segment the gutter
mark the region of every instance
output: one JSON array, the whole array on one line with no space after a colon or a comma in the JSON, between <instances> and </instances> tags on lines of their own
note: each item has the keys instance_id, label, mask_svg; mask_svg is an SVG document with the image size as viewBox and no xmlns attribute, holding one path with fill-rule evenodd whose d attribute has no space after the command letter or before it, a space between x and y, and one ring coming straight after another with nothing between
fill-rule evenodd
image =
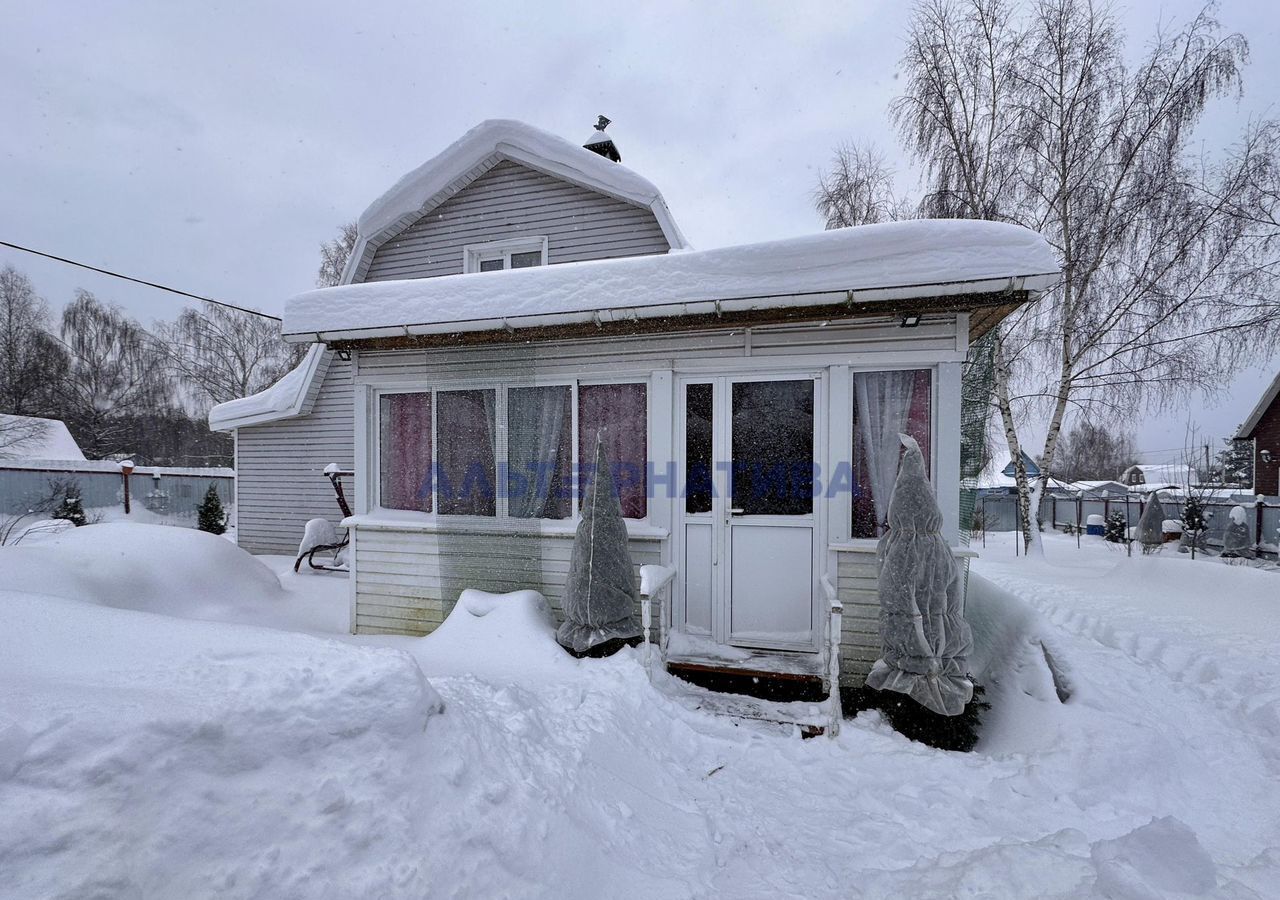
<instances>
[{"instance_id":1,"label":"gutter","mask_svg":"<svg viewBox=\"0 0 1280 900\"><path fill-rule=\"evenodd\" d=\"M463 332L512 331L521 329L576 324L602 324L654 318L717 314L775 308L798 308L846 303L853 304L971 293L1030 292L1043 291L1059 280L1060 274L1056 272L979 280L800 294L764 295L730 299L702 300L646 306L608 308L519 316L316 331L290 332L281 335L286 342L301 343L447 334Z\"/></svg>"}]
</instances>

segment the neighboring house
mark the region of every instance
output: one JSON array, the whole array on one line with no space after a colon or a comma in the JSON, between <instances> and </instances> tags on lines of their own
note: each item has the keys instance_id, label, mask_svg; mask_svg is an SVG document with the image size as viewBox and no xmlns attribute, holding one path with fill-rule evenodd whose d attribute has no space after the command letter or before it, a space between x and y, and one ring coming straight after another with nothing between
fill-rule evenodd
<instances>
[{"instance_id":1,"label":"neighboring house","mask_svg":"<svg viewBox=\"0 0 1280 900\"><path fill-rule=\"evenodd\" d=\"M1199 483L1199 477L1193 467L1180 464L1158 464L1154 465L1132 465L1121 474L1119 481L1132 488L1138 488L1146 492L1156 489L1162 490L1166 488L1184 489Z\"/></svg>"},{"instance_id":2,"label":"neighboring house","mask_svg":"<svg viewBox=\"0 0 1280 900\"><path fill-rule=\"evenodd\" d=\"M900 431L920 441L938 495L946 539L959 545L961 367L971 342L1057 278L1057 260L1042 236L1015 226L978 221L918 221L836 230L788 240L702 251L689 250L656 188L609 157L515 122L486 122L400 182L363 215L345 285L305 293L287 302L283 330L287 341L313 344L305 364L266 394L221 406L210 417L216 427L236 427L242 543L251 549L291 547L308 515L334 513L321 476L330 461L353 468L351 629L364 633L429 633L444 620L463 588L539 590L559 608L577 515L577 476L602 441L613 468L636 564L659 563L675 569L667 662L816 677L833 590L844 603L841 681L860 685L878 652L875 547L896 472ZM268 509L288 526L271 530Z\"/></svg>"},{"instance_id":3,"label":"neighboring house","mask_svg":"<svg viewBox=\"0 0 1280 900\"><path fill-rule=\"evenodd\" d=\"M1237 439L1251 440L1253 445L1254 494L1266 496L1280 495L1280 373L1277 374L1237 433Z\"/></svg>"},{"instance_id":4,"label":"neighboring house","mask_svg":"<svg viewBox=\"0 0 1280 900\"><path fill-rule=\"evenodd\" d=\"M1002 469L997 469L997 461L993 456L979 475L977 485L979 496L1013 495L1017 493L1017 486L1014 462L1011 458ZM1040 478L1042 473L1037 463L1024 451L1019 451L1029 482ZM1051 488L1059 484L1056 479L1052 479Z\"/></svg>"},{"instance_id":5,"label":"neighboring house","mask_svg":"<svg viewBox=\"0 0 1280 900\"><path fill-rule=\"evenodd\" d=\"M85 460L84 455L65 424L59 420L4 414L0 414L0 458L47 460Z\"/></svg>"},{"instance_id":6,"label":"neighboring house","mask_svg":"<svg viewBox=\"0 0 1280 900\"><path fill-rule=\"evenodd\" d=\"M1082 480L1063 484L1063 488L1068 491L1091 497L1123 497L1127 492L1127 486L1119 481L1105 480Z\"/></svg>"}]
</instances>

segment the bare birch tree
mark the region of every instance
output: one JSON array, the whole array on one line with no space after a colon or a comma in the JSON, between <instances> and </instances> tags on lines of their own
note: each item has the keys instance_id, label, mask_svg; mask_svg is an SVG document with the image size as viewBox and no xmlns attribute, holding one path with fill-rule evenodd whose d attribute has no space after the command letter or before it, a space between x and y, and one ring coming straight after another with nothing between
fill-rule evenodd
<instances>
[{"instance_id":1,"label":"bare birch tree","mask_svg":"<svg viewBox=\"0 0 1280 900\"><path fill-rule=\"evenodd\" d=\"M931 0L916 10L903 62L908 73L906 92L892 110L910 152L924 165L929 188L924 205L929 214L1015 221L1042 232L1061 254L1064 275L1058 285L1004 323L998 340L995 396L1015 470L1028 547L1039 544L1034 515L1042 485L1029 484L1021 460L1020 429L1031 415L1046 435L1038 463L1046 480L1053 471L1058 438L1068 408L1097 403L1130 410L1140 402L1160 404L1190 382L1202 386L1262 340L1264 326L1274 327L1274 262L1267 255L1277 231L1266 213L1274 210L1275 139L1271 124L1253 127L1238 145L1206 160L1188 153L1194 129L1211 100L1239 92L1248 46L1241 35L1225 35L1207 10L1173 33L1160 33L1132 69L1124 61L1124 38L1109 13L1079 0L1039 0L1022 20L1001 0Z\"/></svg>"},{"instance_id":2,"label":"bare birch tree","mask_svg":"<svg viewBox=\"0 0 1280 900\"><path fill-rule=\"evenodd\" d=\"M321 264L317 273L316 286L321 287L335 286L341 283L342 275L358 236L357 223L349 222L339 227L339 237L321 244Z\"/></svg>"},{"instance_id":3,"label":"bare birch tree","mask_svg":"<svg viewBox=\"0 0 1280 900\"><path fill-rule=\"evenodd\" d=\"M211 304L204 304L201 309L185 309L174 323L159 325L160 332L166 343L172 370L194 397L201 411L214 404L250 395L270 386L297 364L305 348L288 344L282 340L277 322Z\"/></svg>"},{"instance_id":4,"label":"bare birch tree","mask_svg":"<svg viewBox=\"0 0 1280 900\"><path fill-rule=\"evenodd\" d=\"M128 317L120 307L99 302L89 291L77 290L75 300L62 311L61 340L68 357L68 371L60 384L61 406L68 425L87 456L98 459L120 451L131 452L135 449L125 446L135 417L173 406L172 384L167 373L165 349L139 324Z\"/></svg>"},{"instance_id":5,"label":"bare birch tree","mask_svg":"<svg viewBox=\"0 0 1280 900\"><path fill-rule=\"evenodd\" d=\"M823 216L827 230L860 225L902 220L913 217L914 211L908 199L895 196L894 171L888 166L882 153L872 145L845 144L837 147L829 171L821 172L813 196L814 207Z\"/></svg>"},{"instance_id":6,"label":"bare birch tree","mask_svg":"<svg viewBox=\"0 0 1280 900\"><path fill-rule=\"evenodd\" d=\"M0 270L0 412L29 416L46 416L54 410L54 393L66 366L65 354L48 333L49 317L47 306L35 291L27 276L10 265Z\"/></svg>"}]
</instances>

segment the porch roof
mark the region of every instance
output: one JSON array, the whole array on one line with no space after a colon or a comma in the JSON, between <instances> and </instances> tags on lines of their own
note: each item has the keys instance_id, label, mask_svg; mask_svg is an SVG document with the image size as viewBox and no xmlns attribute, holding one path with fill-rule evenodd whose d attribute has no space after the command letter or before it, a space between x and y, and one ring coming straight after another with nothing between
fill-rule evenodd
<instances>
[{"instance_id":1,"label":"porch roof","mask_svg":"<svg viewBox=\"0 0 1280 900\"><path fill-rule=\"evenodd\" d=\"M1054 252L1040 234L1015 225L969 220L918 220L833 230L791 239L721 248L422 279L363 283L309 291L287 301L282 331L293 342L370 339L519 329L593 322L599 324L654 318L886 301L967 294L1044 290L1058 278L1059 266Z\"/></svg>"}]
</instances>

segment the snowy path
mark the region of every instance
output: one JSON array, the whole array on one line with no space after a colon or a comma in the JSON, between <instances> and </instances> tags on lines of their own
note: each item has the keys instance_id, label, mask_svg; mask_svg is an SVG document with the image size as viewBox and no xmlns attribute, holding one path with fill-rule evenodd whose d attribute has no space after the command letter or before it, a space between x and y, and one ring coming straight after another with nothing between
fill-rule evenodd
<instances>
[{"instance_id":1,"label":"snowy path","mask_svg":"<svg viewBox=\"0 0 1280 900\"><path fill-rule=\"evenodd\" d=\"M634 654L580 663L562 653L530 604L514 603L451 620L428 639L344 636L346 584L341 576L291 575L287 560L267 559L285 587L269 585L251 559L214 565L176 547L137 569L139 554L100 554L48 577L53 557L0 555L0 748L0 897L407 898L493 896L566 898L799 897L1273 897L1280 882L1280 774L1274 693L1280 681L1273 598L1252 596L1280 582L1275 574L1180 567L1178 559L1128 561L1051 546L1051 564L1007 560L993 547L975 570L1039 610L1025 615L1068 670L1075 696L1060 705L1033 665L989 685L997 704L975 754L943 753L906 741L872 713L847 723L838 740L806 740L693 712L650 685Z\"/></svg>"}]
</instances>

